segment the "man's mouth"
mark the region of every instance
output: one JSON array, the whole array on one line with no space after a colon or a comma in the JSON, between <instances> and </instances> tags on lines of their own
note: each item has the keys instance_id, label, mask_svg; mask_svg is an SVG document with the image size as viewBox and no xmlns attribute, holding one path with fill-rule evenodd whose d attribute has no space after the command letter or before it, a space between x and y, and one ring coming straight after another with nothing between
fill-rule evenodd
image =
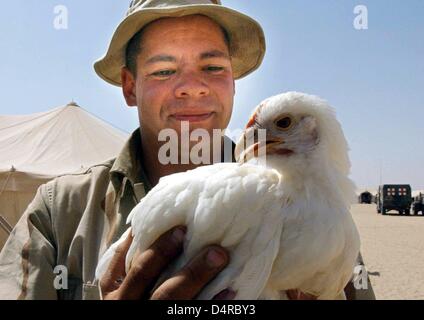
<instances>
[{"instance_id":1,"label":"man's mouth","mask_svg":"<svg viewBox=\"0 0 424 320\"><path fill-rule=\"evenodd\" d=\"M213 116L214 112L210 112L206 113L200 113L196 114L188 113L183 113L173 114L172 117L173 118L178 121L198 122L204 121L208 119Z\"/></svg>"}]
</instances>

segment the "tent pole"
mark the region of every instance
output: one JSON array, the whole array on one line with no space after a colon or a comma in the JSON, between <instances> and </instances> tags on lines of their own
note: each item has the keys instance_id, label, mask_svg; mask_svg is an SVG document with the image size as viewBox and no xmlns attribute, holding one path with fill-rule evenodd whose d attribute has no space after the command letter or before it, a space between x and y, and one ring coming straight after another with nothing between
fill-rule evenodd
<instances>
[{"instance_id":1,"label":"tent pole","mask_svg":"<svg viewBox=\"0 0 424 320\"><path fill-rule=\"evenodd\" d=\"M0 216L0 226L9 236L12 231L13 229L12 227L5 218L1 215Z\"/></svg>"},{"instance_id":2,"label":"tent pole","mask_svg":"<svg viewBox=\"0 0 424 320\"><path fill-rule=\"evenodd\" d=\"M6 188L7 185L10 178L12 174L12 173L16 171L16 169L12 166L11 170L9 172L5 182L0 192L0 198L2 194Z\"/></svg>"}]
</instances>

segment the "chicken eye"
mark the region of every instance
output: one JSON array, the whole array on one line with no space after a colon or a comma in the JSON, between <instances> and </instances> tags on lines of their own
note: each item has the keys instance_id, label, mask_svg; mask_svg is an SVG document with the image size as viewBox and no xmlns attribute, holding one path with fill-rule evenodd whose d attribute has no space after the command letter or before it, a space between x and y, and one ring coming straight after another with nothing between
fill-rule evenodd
<instances>
[{"instance_id":1,"label":"chicken eye","mask_svg":"<svg viewBox=\"0 0 424 320\"><path fill-rule=\"evenodd\" d=\"M288 130L291 126L292 125L292 121L291 117L285 116L287 117L280 118L279 120L275 121L276 126L280 129L284 130Z\"/></svg>"}]
</instances>

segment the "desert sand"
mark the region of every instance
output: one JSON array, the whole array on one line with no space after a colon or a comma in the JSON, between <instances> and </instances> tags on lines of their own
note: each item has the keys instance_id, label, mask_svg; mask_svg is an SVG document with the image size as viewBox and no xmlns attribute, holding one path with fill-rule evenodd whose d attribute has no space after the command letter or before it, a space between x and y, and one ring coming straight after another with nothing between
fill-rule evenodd
<instances>
[{"instance_id":1,"label":"desert sand","mask_svg":"<svg viewBox=\"0 0 424 320\"><path fill-rule=\"evenodd\" d=\"M376 205L357 204L352 207L352 215L356 223L361 236L361 250L367 271L377 299L424 299L424 216L401 216L392 210L386 217L376 213Z\"/></svg>"}]
</instances>

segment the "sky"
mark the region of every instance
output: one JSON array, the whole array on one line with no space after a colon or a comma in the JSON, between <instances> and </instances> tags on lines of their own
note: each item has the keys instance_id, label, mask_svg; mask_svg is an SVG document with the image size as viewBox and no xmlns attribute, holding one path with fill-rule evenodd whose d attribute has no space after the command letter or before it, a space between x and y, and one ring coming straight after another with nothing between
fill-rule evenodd
<instances>
[{"instance_id":1,"label":"sky","mask_svg":"<svg viewBox=\"0 0 424 320\"><path fill-rule=\"evenodd\" d=\"M424 0L397 1L393 0L265 0L222 0L223 4L248 14L262 25L266 36L267 50L262 66L254 73L236 82L236 94L233 116L228 129L242 128L256 105L269 96L288 91L299 91L317 95L328 101L336 110L351 150L352 178L360 188L374 188L381 183L410 183L414 189L424 189ZM56 0L15 0L3 2L0 14L0 102L0 114L25 114L45 111L75 101L86 110L123 131L131 132L138 127L137 110L126 106L120 88L112 86L98 78L93 69L92 64L105 53L113 32L128 8L129 0ZM57 19L56 6L65 6L68 14L68 29L56 29L54 23ZM367 29L354 28L360 13L353 10L359 5L366 6Z\"/></svg>"}]
</instances>

